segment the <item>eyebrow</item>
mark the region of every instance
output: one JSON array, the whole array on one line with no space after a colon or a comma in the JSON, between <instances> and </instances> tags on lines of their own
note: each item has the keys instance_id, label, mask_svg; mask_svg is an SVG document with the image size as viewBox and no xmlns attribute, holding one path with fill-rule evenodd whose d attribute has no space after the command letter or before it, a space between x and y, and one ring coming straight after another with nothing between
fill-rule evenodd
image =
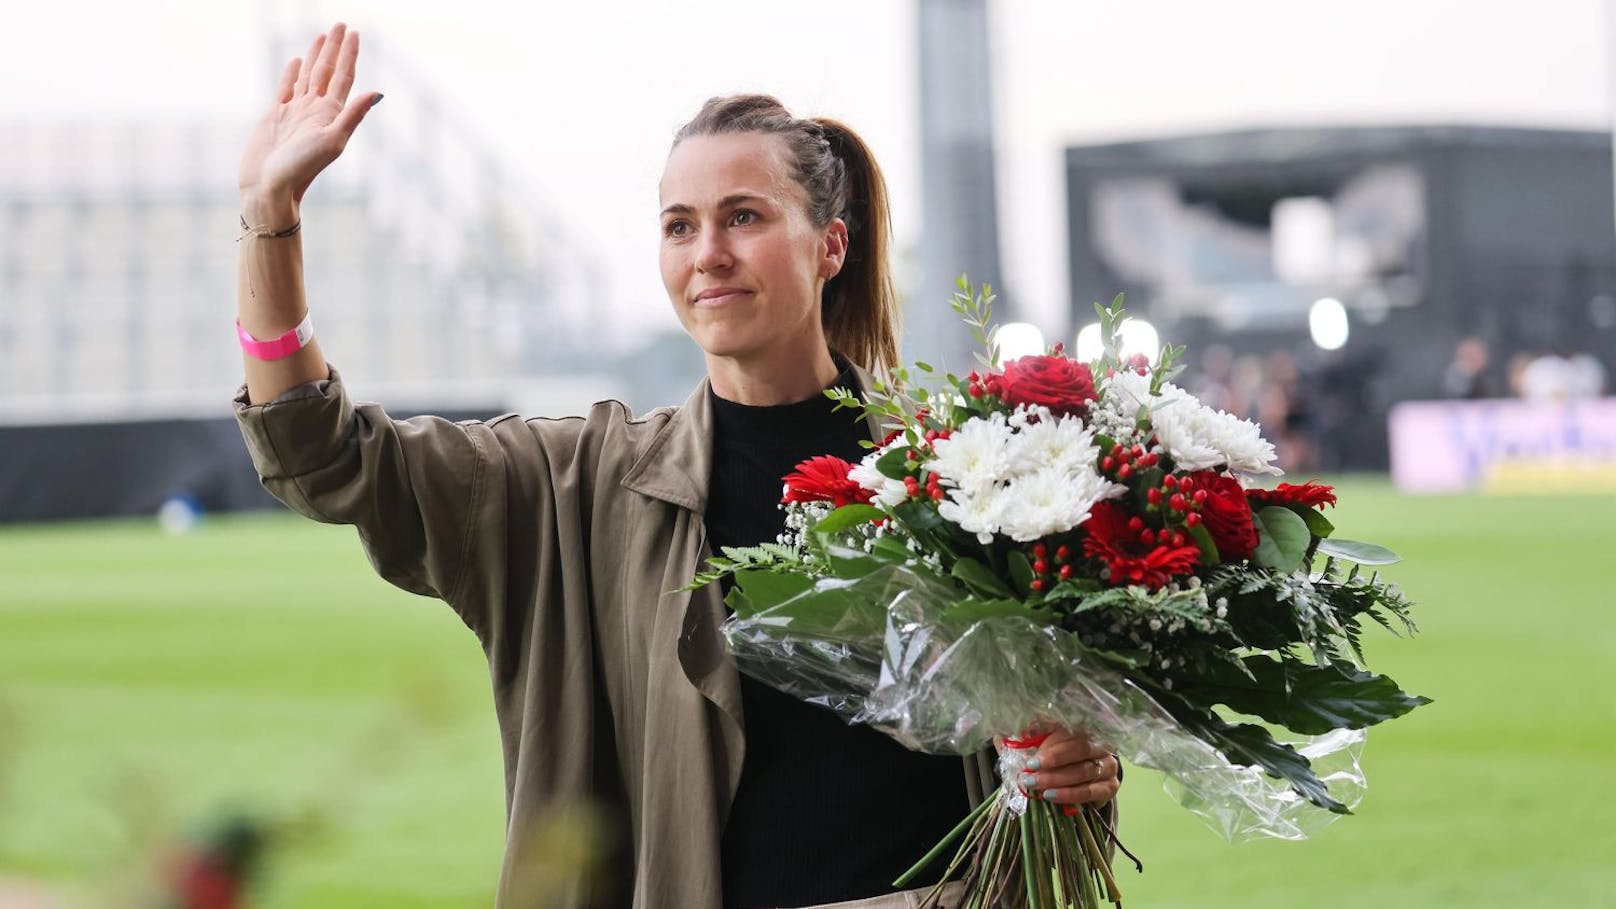
<instances>
[{"instance_id":1,"label":"eyebrow","mask_svg":"<svg viewBox=\"0 0 1616 909\"><path fill-rule=\"evenodd\" d=\"M768 203L770 200L763 196L749 193L743 193L729 195L720 200L718 208L725 209L747 202L759 202ZM666 207L662 212L663 215L674 214L690 214L696 210L688 204L678 203Z\"/></svg>"}]
</instances>

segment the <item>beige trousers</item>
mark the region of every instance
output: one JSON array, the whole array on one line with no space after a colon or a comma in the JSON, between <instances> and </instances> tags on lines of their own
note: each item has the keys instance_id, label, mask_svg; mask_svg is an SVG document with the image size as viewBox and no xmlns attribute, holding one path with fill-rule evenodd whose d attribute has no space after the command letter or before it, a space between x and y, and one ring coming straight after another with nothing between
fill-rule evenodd
<instances>
[{"instance_id":1,"label":"beige trousers","mask_svg":"<svg viewBox=\"0 0 1616 909\"><path fill-rule=\"evenodd\" d=\"M918 909L932 888L927 887L870 898L819 905L805 909ZM944 887L941 903L942 909L955 909L963 888L959 882L951 882Z\"/></svg>"}]
</instances>

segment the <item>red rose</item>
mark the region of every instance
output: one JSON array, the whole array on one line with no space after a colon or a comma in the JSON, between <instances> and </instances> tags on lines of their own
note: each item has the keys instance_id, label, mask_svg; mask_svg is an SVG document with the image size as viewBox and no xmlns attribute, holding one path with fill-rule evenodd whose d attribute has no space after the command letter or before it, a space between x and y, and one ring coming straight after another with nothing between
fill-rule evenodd
<instances>
[{"instance_id":1,"label":"red rose","mask_svg":"<svg viewBox=\"0 0 1616 909\"><path fill-rule=\"evenodd\" d=\"M1228 560L1250 559L1257 547L1259 540L1247 494L1238 481L1232 477L1210 471L1198 471L1190 474L1197 490L1205 490L1208 494L1201 507L1202 519L1221 557Z\"/></svg>"},{"instance_id":2,"label":"red rose","mask_svg":"<svg viewBox=\"0 0 1616 909\"><path fill-rule=\"evenodd\" d=\"M1097 397L1092 375L1088 366L1061 356L1023 356L1006 364L1002 374L995 377L994 392L1011 406L1026 404L1043 406L1060 415L1079 415L1089 402Z\"/></svg>"},{"instance_id":3,"label":"red rose","mask_svg":"<svg viewBox=\"0 0 1616 909\"><path fill-rule=\"evenodd\" d=\"M831 502L836 508L853 503L867 504L873 497L873 493L847 477L854 465L835 456L821 455L804 461L798 464L794 472L784 477L785 485L782 503L805 502Z\"/></svg>"},{"instance_id":4,"label":"red rose","mask_svg":"<svg viewBox=\"0 0 1616 909\"><path fill-rule=\"evenodd\" d=\"M1336 506L1337 499L1331 486L1311 483L1297 485L1282 483L1274 490L1251 489L1247 491L1247 497L1253 506L1270 505L1297 505L1322 509L1324 505Z\"/></svg>"},{"instance_id":5,"label":"red rose","mask_svg":"<svg viewBox=\"0 0 1616 909\"><path fill-rule=\"evenodd\" d=\"M1171 547L1165 544L1156 545L1144 543L1139 534L1128 527L1129 513L1122 507L1110 501L1097 504L1083 526L1087 533L1084 543L1086 555L1106 562L1112 584L1116 586L1135 584L1155 589L1167 584L1173 577L1190 573L1199 561L1200 553L1198 546Z\"/></svg>"}]
</instances>

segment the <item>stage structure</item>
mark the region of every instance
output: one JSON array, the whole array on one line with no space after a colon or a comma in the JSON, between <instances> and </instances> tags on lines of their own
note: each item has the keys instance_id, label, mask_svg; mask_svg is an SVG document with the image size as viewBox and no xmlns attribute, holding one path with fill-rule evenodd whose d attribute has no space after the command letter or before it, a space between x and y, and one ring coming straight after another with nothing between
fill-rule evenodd
<instances>
[{"instance_id":1,"label":"stage structure","mask_svg":"<svg viewBox=\"0 0 1616 909\"><path fill-rule=\"evenodd\" d=\"M1504 362L1514 353L1583 351L1616 368L1616 232L1613 228L1611 142L1608 133L1492 127L1404 126L1254 130L1069 148L1066 155L1071 294L1077 326L1094 321L1090 303L1126 291L1130 311L1149 319L1164 337L1203 352L1216 343L1239 353L1294 353L1318 395L1314 411L1335 417L1321 445L1325 469L1386 467L1386 414L1394 401L1440 397L1441 377L1461 339L1478 336L1493 349L1498 390L1505 391ZM1323 350L1310 339L1310 316L1316 319L1321 300L1339 302L1347 331L1339 350Z\"/></svg>"}]
</instances>

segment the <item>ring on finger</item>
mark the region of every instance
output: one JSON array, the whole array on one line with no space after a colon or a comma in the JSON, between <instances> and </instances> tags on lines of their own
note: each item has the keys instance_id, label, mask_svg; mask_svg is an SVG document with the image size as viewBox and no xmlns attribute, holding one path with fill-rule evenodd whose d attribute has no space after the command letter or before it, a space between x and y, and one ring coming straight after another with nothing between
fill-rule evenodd
<instances>
[{"instance_id":1,"label":"ring on finger","mask_svg":"<svg viewBox=\"0 0 1616 909\"><path fill-rule=\"evenodd\" d=\"M1093 761L1095 768L1095 780L1102 779L1105 775L1106 771L1104 758L1095 758Z\"/></svg>"}]
</instances>

